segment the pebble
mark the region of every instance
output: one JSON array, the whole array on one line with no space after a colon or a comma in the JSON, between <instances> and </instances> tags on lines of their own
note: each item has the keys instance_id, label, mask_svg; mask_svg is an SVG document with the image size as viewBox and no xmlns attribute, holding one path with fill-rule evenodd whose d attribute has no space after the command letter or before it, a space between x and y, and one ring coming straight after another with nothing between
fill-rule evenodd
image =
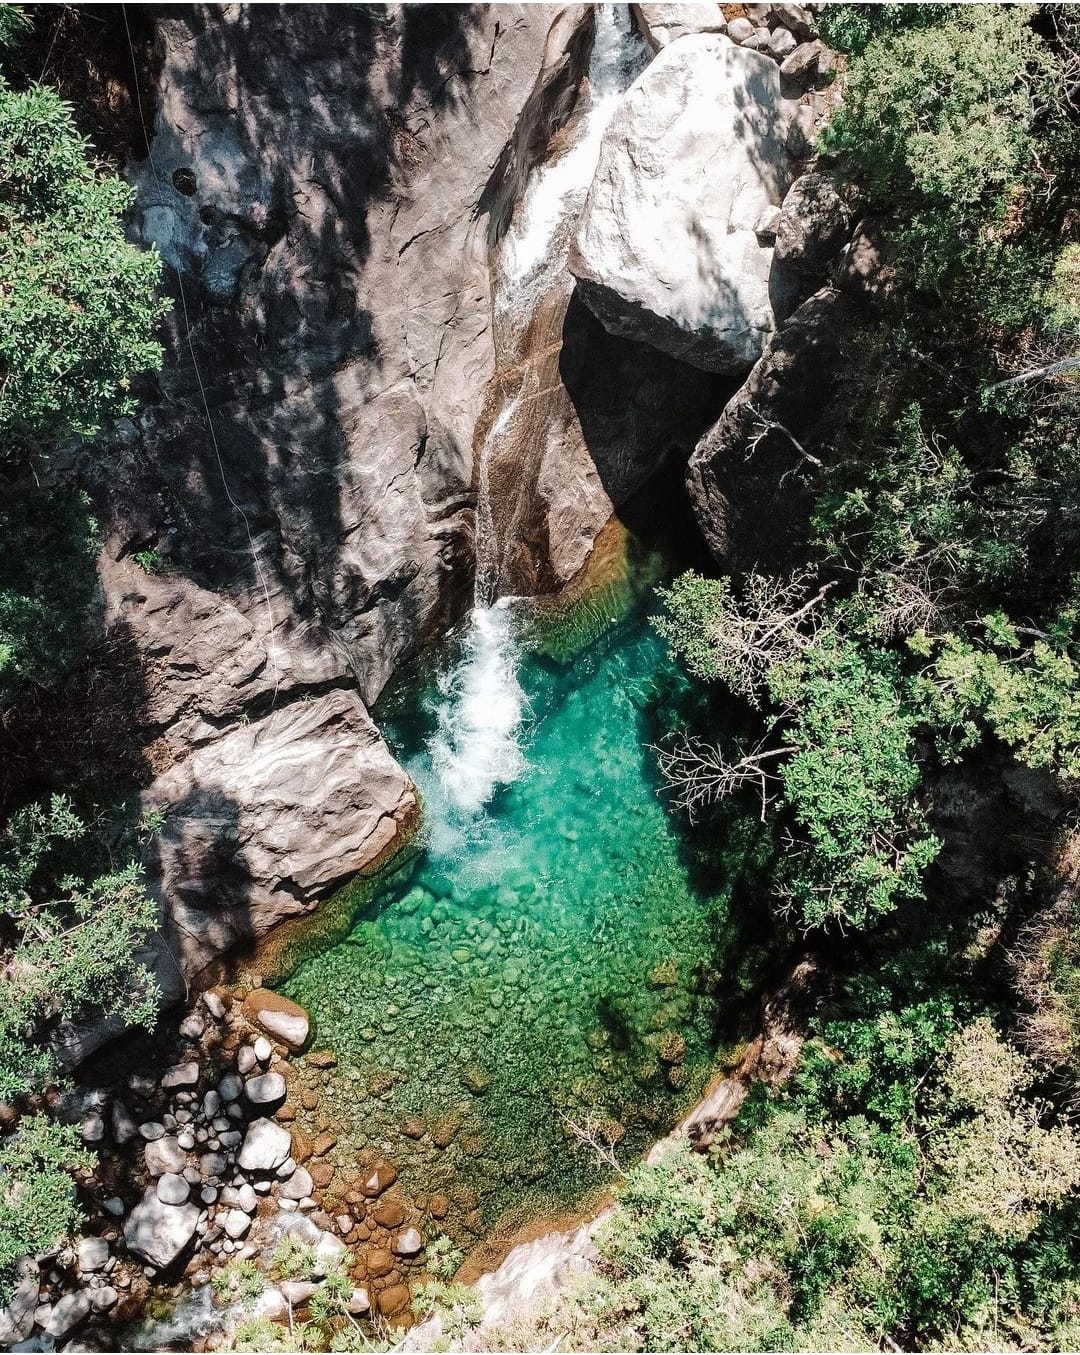
<instances>
[{"instance_id":1,"label":"pebble","mask_svg":"<svg viewBox=\"0 0 1080 1355\"><path fill-rule=\"evenodd\" d=\"M214 1089L210 1089L205 1094L202 1101L202 1111L207 1120L213 1120L219 1113L222 1104L220 1093ZM215 1124L215 1128L226 1128L227 1124Z\"/></svg>"},{"instance_id":2,"label":"pebble","mask_svg":"<svg viewBox=\"0 0 1080 1355\"><path fill-rule=\"evenodd\" d=\"M191 1040L200 1040L205 1032L205 1024L201 1016L193 1012L182 1021L179 1027L181 1037Z\"/></svg>"},{"instance_id":3,"label":"pebble","mask_svg":"<svg viewBox=\"0 0 1080 1355\"><path fill-rule=\"evenodd\" d=\"M117 1100L113 1104L111 1111L111 1124L113 1139L118 1145L123 1145L135 1138L138 1133L138 1128L131 1113L122 1101Z\"/></svg>"},{"instance_id":4,"label":"pebble","mask_svg":"<svg viewBox=\"0 0 1080 1355\"><path fill-rule=\"evenodd\" d=\"M268 1063L273 1052L273 1048L269 1040L264 1036L259 1036L254 1043L254 1053L257 1060L260 1064L264 1064Z\"/></svg>"},{"instance_id":5,"label":"pebble","mask_svg":"<svg viewBox=\"0 0 1080 1355\"><path fill-rule=\"evenodd\" d=\"M285 1079L278 1072L268 1072L258 1076L249 1078L245 1085L245 1094L252 1104L259 1106L276 1104L284 1100L287 1090Z\"/></svg>"},{"instance_id":6,"label":"pebble","mask_svg":"<svg viewBox=\"0 0 1080 1355\"><path fill-rule=\"evenodd\" d=\"M289 1180L285 1181L280 1189L279 1198L299 1201L311 1195L314 1187L311 1175L304 1166L296 1166Z\"/></svg>"},{"instance_id":7,"label":"pebble","mask_svg":"<svg viewBox=\"0 0 1080 1355\"><path fill-rule=\"evenodd\" d=\"M242 1238L247 1232L251 1225L251 1220L248 1214L241 1209L232 1209L227 1212L223 1220L223 1226L229 1238L235 1240Z\"/></svg>"},{"instance_id":8,"label":"pebble","mask_svg":"<svg viewBox=\"0 0 1080 1355\"><path fill-rule=\"evenodd\" d=\"M245 1045L240 1050L237 1056L237 1067L240 1074L245 1076L253 1071L257 1064L257 1058L254 1049L250 1046Z\"/></svg>"},{"instance_id":9,"label":"pebble","mask_svg":"<svg viewBox=\"0 0 1080 1355\"><path fill-rule=\"evenodd\" d=\"M181 1173L186 1164L184 1150L178 1138L164 1137L147 1143L144 1152L144 1163L149 1174L156 1177L168 1172Z\"/></svg>"},{"instance_id":10,"label":"pebble","mask_svg":"<svg viewBox=\"0 0 1080 1355\"><path fill-rule=\"evenodd\" d=\"M222 1154L206 1153L200 1159L199 1166L201 1177L206 1180L223 1176L228 1168L228 1162Z\"/></svg>"},{"instance_id":11,"label":"pebble","mask_svg":"<svg viewBox=\"0 0 1080 1355\"><path fill-rule=\"evenodd\" d=\"M93 1113L84 1118L81 1127L81 1135L85 1143L100 1143L105 1135L105 1123L101 1114Z\"/></svg>"},{"instance_id":12,"label":"pebble","mask_svg":"<svg viewBox=\"0 0 1080 1355\"><path fill-rule=\"evenodd\" d=\"M200 1190L200 1200L205 1205L212 1205L217 1201L219 1193L217 1187L205 1186Z\"/></svg>"},{"instance_id":13,"label":"pebble","mask_svg":"<svg viewBox=\"0 0 1080 1355\"><path fill-rule=\"evenodd\" d=\"M250 1183L244 1183L236 1193L236 1206L248 1214L254 1213L257 1207L257 1197L254 1189Z\"/></svg>"},{"instance_id":14,"label":"pebble","mask_svg":"<svg viewBox=\"0 0 1080 1355\"><path fill-rule=\"evenodd\" d=\"M121 1217L125 1211L124 1201L120 1197L114 1196L106 1199L103 1206L107 1213L115 1217Z\"/></svg>"},{"instance_id":15,"label":"pebble","mask_svg":"<svg viewBox=\"0 0 1080 1355\"><path fill-rule=\"evenodd\" d=\"M177 1142L181 1149L188 1151L192 1150L195 1146L195 1135L188 1130L185 1130L177 1136Z\"/></svg>"},{"instance_id":16,"label":"pebble","mask_svg":"<svg viewBox=\"0 0 1080 1355\"><path fill-rule=\"evenodd\" d=\"M117 1304L119 1296L116 1288L108 1285L91 1291L90 1303L95 1312L104 1312L109 1310Z\"/></svg>"},{"instance_id":17,"label":"pebble","mask_svg":"<svg viewBox=\"0 0 1080 1355\"><path fill-rule=\"evenodd\" d=\"M218 1092L223 1102L235 1102L239 1097L243 1089L243 1084L240 1078L233 1074L228 1074L222 1078L218 1084Z\"/></svg>"},{"instance_id":18,"label":"pebble","mask_svg":"<svg viewBox=\"0 0 1080 1355\"><path fill-rule=\"evenodd\" d=\"M211 990L203 993L202 1000L210 1014L215 1020L220 1020L225 1016L226 1010L226 1005L221 996Z\"/></svg>"},{"instance_id":19,"label":"pebble","mask_svg":"<svg viewBox=\"0 0 1080 1355\"><path fill-rule=\"evenodd\" d=\"M409 1257L417 1255L423 1248L423 1240L418 1230L414 1228L408 1228L397 1235L393 1243L393 1249L395 1253L401 1256Z\"/></svg>"}]
</instances>

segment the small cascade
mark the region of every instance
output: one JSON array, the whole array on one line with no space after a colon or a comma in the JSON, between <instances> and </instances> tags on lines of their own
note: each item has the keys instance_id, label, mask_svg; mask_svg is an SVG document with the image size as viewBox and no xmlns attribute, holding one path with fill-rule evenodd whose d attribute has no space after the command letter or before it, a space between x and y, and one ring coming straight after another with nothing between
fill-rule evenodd
<instances>
[{"instance_id":1,"label":"small cascade","mask_svg":"<svg viewBox=\"0 0 1080 1355\"><path fill-rule=\"evenodd\" d=\"M498 301L501 309L527 309L539 299L552 277L565 268L570 238L598 161L603 134L623 93L648 63L649 53L641 38L633 29L628 5L603 4L596 7L596 31L588 72L589 104L573 145L555 160L534 172L502 247L501 262L504 283Z\"/></svg>"},{"instance_id":2,"label":"small cascade","mask_svg":"<svg viewBox=\"0 0 1080 1355\"><path fill-rule=\"evenodd\" d=\"M473 608L459 661L441 680L435 730L426 747L432 784L425 787L431 851L450 856L478 822L498 789L519 779L527 766L522 746L527 704L518 679L519 650L512 599L497 599L500 574L498 539L491 499L490 468L499 444L512 434L522 406L520 393L506 398L479 450L476 524L476 578ZM553 162L535 171L500 249L496 272L496 310L510 321L510 329L523 333L548 294L564 285L571 233L596 167L603 133L623 92L648 61L648 52L632 28L629 5L601 5L596 8L596 31L588 75L588 105L572 145Z\"/></svg>"}]
</instances>

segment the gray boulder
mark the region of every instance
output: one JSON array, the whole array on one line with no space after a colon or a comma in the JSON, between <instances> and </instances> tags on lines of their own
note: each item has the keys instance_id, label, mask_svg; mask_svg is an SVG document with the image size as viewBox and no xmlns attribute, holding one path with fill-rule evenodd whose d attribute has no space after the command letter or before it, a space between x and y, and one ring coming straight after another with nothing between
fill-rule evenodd
<instances>
[{"instance_id":1,"label":"gray boulder","mask_svg":"<svg viewBox=\"0 0 1080 1355\"><path fill-rule=\"evenodd\" d=\"M108 1262L110 1253L108 1243L105 1239L97 1237L89 1237L80 1240L76 1249L79 1267L80 1271L86 1274L99 1271L105 1267Z\"/></svg>"},{"instance_id":2,"label":"gray boulder","mask_svg":"<svg viewBox=\"0 0 1080 1355\"><path fill-rule=\"evenodd\" d=\"M805 557L815 463L830 463L834 439L843 430L850 407L865 314L837 290L826 287L805 302L780 329L748 378L694 452L687 471L687 487L698 523L713 555L727 569L751 570L765 560L774 572L797 566Z\"/></svg>"},{"instance_id":3,"label":"gray boulder","mask_svg":"<svg viewBox=\"0 0 1080 1355\"><path fill-rule=\"evenodd\" d=\"M187 1162L186 1153L176 1137L166 1136L146 1144L144 1151L144 1162L148 1173L156 1178L167 1173L174 1174L182 1173Z\"/></svg>"},{"instance_id":4,"label":"gray boulder","mask_svg":"<svg viewBox=\"0 0 1080 1355\"><path fill-rule=\"evenodd\" d=\"M150 1186L127 1218L124 1228L124 1239L128 1250L144 1262L160 1271L172 1265L185 1251L195 1237L200 1215L199 1207L192 1203L175 1206L166 1204L159 1199L154 1187Z\"/></svg>"},{"instance_id":5,"label":"gray boulder","mask_svg":"<svg viewBox=\"0 0 1080 1355\"><path fill-rule=\"evenodd\" d=\"M62 1296L53 1306L45 1326L45 1333L58 1341L62 1340L90 1316L91 1302L88 1292L82 1290Z\"/></svg>"},{"instance_id":6,"label":"gray boulder","mask_svg":"<svg viewBox=\"0 0 1080 1355\"><path fill-rule=\"evenodd\" d=\"M34 1324L34 1312L37 1306L39 1290L39 1273L37 1264L27 1256L19 1262L14 1291L6 1307L0 1308L0 1347L13 1347L26 1340L31 1334Z\"/></svg>"},{"instance_id":7,"label":"gray boulder","mask_svg":"<svg viewBox=\"0 0 1080 1355\"><path fill-rule=\"evenodd\" d=\"M788 181L778 69L767 57L738 47L720 34L687 35L663 49L626 93L606 131L596 172L571 249L570 265L584 299L610 332L643 341L704 370L736 374L747 371L760 355L775 326L768 285L773 250L760 243L754 229L766 207L780 203Z\"/></svg>"}]
</instances>

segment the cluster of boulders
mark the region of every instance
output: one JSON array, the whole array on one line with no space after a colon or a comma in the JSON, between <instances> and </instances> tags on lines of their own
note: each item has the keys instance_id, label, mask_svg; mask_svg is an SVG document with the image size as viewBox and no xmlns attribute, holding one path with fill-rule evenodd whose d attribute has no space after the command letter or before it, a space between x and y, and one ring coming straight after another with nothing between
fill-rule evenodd
<instances>
[{"instance_id":1,"label":"cluster of boulders","mask_svg":"<svg viewBox=\"0 0 1080 1355\"><path fill-rule=\"evenodd\" d=\"M258 987L243 999L222 989L209 989L179 1024L179 1059L155 1079L132 1073L119 1088L83 1090L69 1100L65 1112L79 1121L83 1140L99 1154L99 1166L80 1182L91 1203L94 1231L48 1257L26 1262L14 1300L0 1315L0 1341L14 1345L39 1332L60 1343L95 1317L111 1324L131 1320L144 1305L152 1285L170 1285L181 1278L198 1287L233 1260L269 1259L282 1236L289 1233L312 1249L312 1274L267 1286L255 1310L272 1319L302 1309L329 1268L345 1268L356 1281L347 1307L355 1317L374 1309L389 1317L407 1308L410 1292L402 1268L422 1262L425 1244L409 1202L388 1193L397 1171L386 1161L362 1168L355 1204L323 1201L321 1188L335 1177L326 1156L337 1140L330 1132L311 1137L295 1125L299 1108L315 1108L317 1096L296 1086L300 1080L293 1058L310 1043L309 1018L299 1005ZM314 1049L304 1061L323 1076L337 1064L332 1051ZM365 1240L371 1247L360 1257L349 1249Z\"/></svg>"}]
</instances>

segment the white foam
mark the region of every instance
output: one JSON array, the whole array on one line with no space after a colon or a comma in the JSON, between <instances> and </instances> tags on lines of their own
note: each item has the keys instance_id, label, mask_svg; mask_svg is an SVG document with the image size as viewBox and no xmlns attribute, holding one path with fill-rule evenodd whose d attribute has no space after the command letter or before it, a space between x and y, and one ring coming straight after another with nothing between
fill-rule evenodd
<instances>
[{"instance_id":1,"label":"white foam","mask_svg":"<svg viewBox=\"0 0 1080 1355\"><path fill-rule=\"evenodd\" d=\"M431 764L448 811L460 817L474 817L484 809L498 788L519 779L526 766L520 738L526 711L526 698L517 676L519 652L511 606L504 599L489 607L475 606L465 638L462 658L440 681L440 699L437 709L437 727L427 746Z\"/></svg>"}]
</instances>

